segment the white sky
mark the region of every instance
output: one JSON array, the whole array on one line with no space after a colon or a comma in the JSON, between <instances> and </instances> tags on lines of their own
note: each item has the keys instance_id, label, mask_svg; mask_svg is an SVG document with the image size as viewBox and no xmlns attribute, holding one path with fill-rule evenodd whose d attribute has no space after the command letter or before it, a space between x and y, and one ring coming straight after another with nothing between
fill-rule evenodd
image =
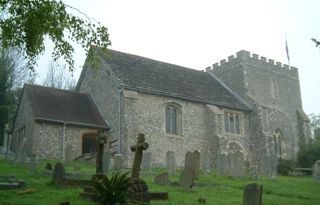
<instances>
[{"instance_id":1,"label":"white sky","mask_svg":"<svg viewBox=\"0 0 320 205\"><path fill-rule=\"evenodd\" d=\"M287 36L291 65L299 68L300 82L304 109L307 114L314 113L320 113L320 91L318 91L320 78L320 48L316 48L314 43L309 39L314 38L320 39L320 29L318 25L320 21L320 1L314 0L222 0L218 1L212 0L134 0L64 0L66 4L75 7L108 27L112 44L112 49L134 54L203 71L207 67L241 50L245 50L288 64L285 49L285 34ZM78 77L85 59L85 55L81 48L77 46L75 55L76 65L75 77ZM40 78L44 78L45 69L48 64L48 54L40 59L38 71Z\"/></svg>"}]
</instances>

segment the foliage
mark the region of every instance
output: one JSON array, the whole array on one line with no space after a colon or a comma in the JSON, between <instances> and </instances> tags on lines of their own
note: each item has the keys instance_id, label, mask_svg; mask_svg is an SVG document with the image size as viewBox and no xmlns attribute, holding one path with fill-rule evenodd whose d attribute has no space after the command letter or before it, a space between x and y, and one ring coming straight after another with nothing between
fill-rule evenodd
<instances>
[{"instance_id":1,"label":"foliage","mask_svg":"<svg viewBox=\"0 0 320 205\"><path fill-rule=\"evenodd\" d=\"M287 160L280 158L278 162L277 169L277 173L283 176L288 176L289 174L289 172L293 171L293 170L295 166L295 162L292 160Z\"/></svg>"},{"instance_id":2,"label":"foliage","mask_svg":"<svg viewBox=\"0 0 320 205\"><path fill-rule=\"evenodd\" d=\"M45 49L44 41L47 36L54 44L54 50L51 55L55 61L62 56L71 71L73 71L74 64L73 55L74 49L69 41L70 40L82 45L90 60L94 60L93 50L89 48L94 45L106 49L110 44L109 36L107 28L99 23L88 17L83 13L75 8L65 4L61 1L47 0L0 0L0 37L4 48L13 47L19 48L27 60L27 67L34 71L34 66L39 55L43 53ZM73 15L67 12L67 8L72 9L77 11L85 17L85 19Z\"/></svg>"},{"instance_id":3,"label":"foliage","mask_svg":"<svg viewBox=\"0 0 320 205\"><path fill-rule=\"evenodd\" d=\"M128 195L127 190L130 178L128 177L128 173L122 174L118 172L117 172L109 179L107 175L103 175L105 176L100 180L96 180L94 185L95 187L98 191L99 195L99 199L102 205L103 204L111 205L125 203L127 200Z\"/></svg>"},{"instance_id":4,"label":"foliage","mask_svg":"<svg viewBox=\"0 0 320 205\"><path fill-rule=\"evenodd\" d=\"M300 149L297 156L297 160L300 167L308 168L312 168L316 160L320 159L320 114L316 115L317 114L310 114L309 117L311 121L310 124L312 133L312 137L310 141L307 145L300 147Z\"/></svg>"},{"instance_id":5,"label":"foliage","mask_svg":"<svg viewBox=\"0 0 320 205\"><path fill-rule=\"evenodd\" d=\"M22 61L22 57L20 53L16 50L12 48L5 49L1 47L0 50L0 146L3 141L4 130L4 126L8 123L10 127L13 120L16 109L18 105L18 100L20 95L21 89L22 84L29 81L30 82L34 80L33 76L29 76L28 71L24 69L24 62Z\"/></svg>"}]
</instances>

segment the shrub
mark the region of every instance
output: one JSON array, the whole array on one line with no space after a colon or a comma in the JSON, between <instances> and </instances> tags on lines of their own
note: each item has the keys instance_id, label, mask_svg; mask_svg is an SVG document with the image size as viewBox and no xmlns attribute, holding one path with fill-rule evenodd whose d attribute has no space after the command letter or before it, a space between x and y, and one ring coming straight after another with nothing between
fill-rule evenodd
<instances>
[{"instance_id":1,"label":"shrub","mask_svg":"<svg viewBox=\"0 0 320 205\"><path fill-rule=\"evenodd\" d=\"M94 187L97 189L99 196L98 198L101 203L102 204L107 205L111 205L125 203L127 200L128 195L127 190L127 189L130 179L127 175L129 173L121 174L117 172L109 179L107 175L106 175L101 179L96 179L94 182Z\"/></svg>"},{"instance_id":2,"label":"shrub","mask_svg":"<svg viewBox=\"0 0 320 205\"><path fill-rule=\"evenodd\" d=\"M287 160L280 158L277 166L277 173L281 175L285 176L289 174L289 172L293 171L293 170L295 166L295 162L292 160Z\"/></svg>"}]
</instances>

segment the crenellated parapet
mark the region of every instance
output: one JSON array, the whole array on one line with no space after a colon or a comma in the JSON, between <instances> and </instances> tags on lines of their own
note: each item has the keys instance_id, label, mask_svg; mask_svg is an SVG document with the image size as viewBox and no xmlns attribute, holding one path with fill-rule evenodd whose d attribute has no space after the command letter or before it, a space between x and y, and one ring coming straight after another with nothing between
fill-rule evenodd
<instances>
[{"instance_id":1,"label":"crenellated parapet","mask_svg":"<svg viewBox=\"0 0 320 205\"><path fill-rule=\"evenodd\" d=\"M286 76L296 78L298 74L298 70L296 67L290 66L286 64L282 64L282 63L256 54L243 50L242 50L233 55L229 56L227 59L223 59L213 65L206 68L206 72L210 72L211 71L220 73L225 71L226 70L232 69L238 66L245 65L247 65L273 72L286 75Z\"/></svg>"}]
</instances>

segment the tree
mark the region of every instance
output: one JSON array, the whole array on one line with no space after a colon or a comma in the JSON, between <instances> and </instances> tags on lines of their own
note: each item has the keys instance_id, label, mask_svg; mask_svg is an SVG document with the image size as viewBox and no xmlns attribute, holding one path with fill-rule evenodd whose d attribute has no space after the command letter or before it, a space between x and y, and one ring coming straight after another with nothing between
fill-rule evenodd
<instances>
[{"instance_id":1,"label":"tree","mask_svg":"<svg viewBox=\"0 0 320 205\"><path fill-rule=\"evenodd\" d=\"M309 117L311 121L310 124L312 133L312 137L310 142L308 145L300 147L297 158L299 166L304 167L309 167L311 168L316 160L320 159L320 114L316 115L317 114L310 114Z\"/></svg>"},{"instance_id":2,"label":"tree","mask_svg":"<svg viewBox=\"0 0 320 205\"><path fill-rule=\"evenodd\" d=\"M70 90L74 90L74 89L76 85L76 81L70 73L65 69L63 65L57 62L52 61L49 63L48 70L46 76L47 77L43 80L42 85L49 87L61 89Z\"/></svg>"},{"instance_id":3,"label":"tree","mask_svg":"<svg viewBox=\"0 0 320 205\"><path fill-rule=\"evenodd\" d=\"M21 90L21 87L24 82L30 82L34 81L34 77L29 75L29 72L25 68L22 56L19 52L12 48L6 49L0 47L0 145L2 145L3 141L4 127L6 123L12 123L17 106Z\"/></svg>"},{"instance_id":4,"label":"tree","mask_svg":"<svg viewBox=\"0 0 320 205\"><path fill-rule=\"evenodd\" d=\"M0 0L0 37L4 48L14 47L19 49L25 57L27 61L27 67L34 72L34 66L40 54L45 50L44 40L47 36L54 44L54 50L52 54L53 59L56 60L62 57L68 66L70 71L73 71L74 64L73 55L74 49L69 41L71 40L82 45L86 52L90 63L94 63L97 58L90 47L93 45L101 47L106 51L107 46L111 45L107 28L89 17L77 9L68 5L64 4L61 0L57 1L51 0ZM70 8L79 12L84 18L84 19L68 13L65 8Z\"/></svg>"}]
</instances>

